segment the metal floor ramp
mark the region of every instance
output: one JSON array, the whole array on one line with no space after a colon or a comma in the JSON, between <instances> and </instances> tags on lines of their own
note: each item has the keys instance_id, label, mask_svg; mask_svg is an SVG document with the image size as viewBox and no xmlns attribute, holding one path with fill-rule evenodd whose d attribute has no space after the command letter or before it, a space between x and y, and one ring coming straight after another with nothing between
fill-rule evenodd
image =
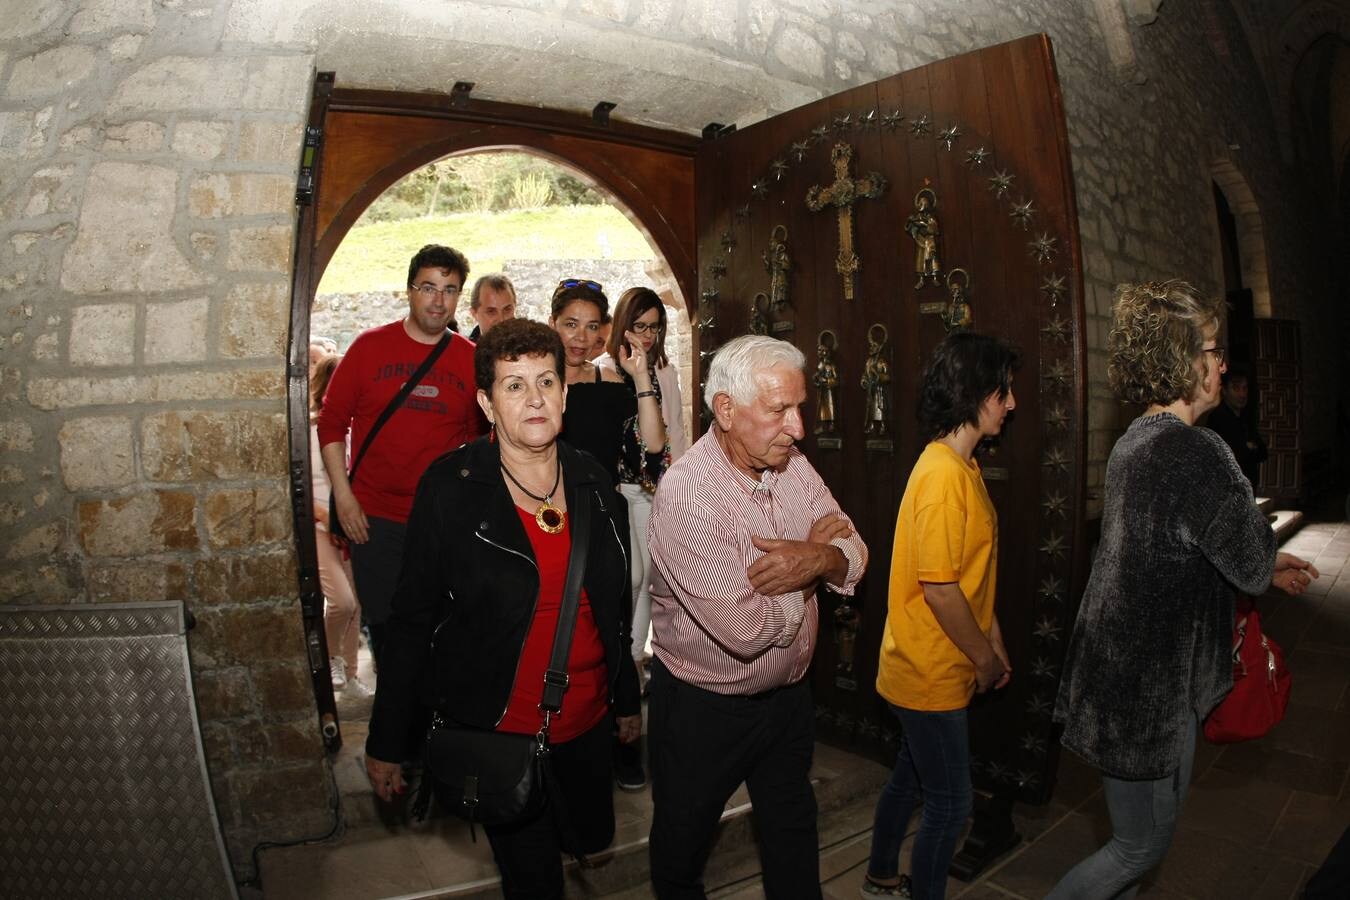
<instances>
[{"instance_id":1,"label":"metal floor ramp","mask_svg":"<svg viewBox=\"0 0 1350 900\"><path fill-rule=\"evenodd\" d=\"M0 608L0 893L14 898L237 898L209 786L190 675L182 605L175 602Z\"/></svg>"}]
</instances>

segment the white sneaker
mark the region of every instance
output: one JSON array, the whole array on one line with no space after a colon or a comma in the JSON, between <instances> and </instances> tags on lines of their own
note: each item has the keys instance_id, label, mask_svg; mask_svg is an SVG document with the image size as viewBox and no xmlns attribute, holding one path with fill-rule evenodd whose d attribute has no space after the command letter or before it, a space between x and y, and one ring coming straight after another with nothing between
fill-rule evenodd
<instances>
[{"instance_id":1,"label":"white sneaker","mask_svg":"<svg viewBox=\"0 0 1350 900\"><path fill-rule=\"evenodd\" d=\"M356 677L354 676L346 680L346 685L343 691L345 697L369 697L375 694L373 690Z\"/></svg>"},{"instance_id":2,"label":"white sneaker","mask_svg":"<svg viewBox=\"0 0 1350 900\"><path fill-rule=\"evenodd\" d=\"M334 690L342 690L348 685L348 681L345 670L345 660L340 656L330 657L330 667L332 686Z\"/></svg>"}]
</instances>

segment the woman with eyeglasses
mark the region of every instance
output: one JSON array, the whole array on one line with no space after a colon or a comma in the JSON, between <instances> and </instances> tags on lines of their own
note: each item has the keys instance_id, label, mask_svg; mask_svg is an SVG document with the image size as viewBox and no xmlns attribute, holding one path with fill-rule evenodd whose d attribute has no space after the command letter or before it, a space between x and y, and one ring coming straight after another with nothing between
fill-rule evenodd
<instances>
[{"instance_id":1,"label":"woman with eyeglasses","mask_svg":"<svg viewBox=\"0 0 1350 900\"><path fill-rule=\"evenodd\" d=\"M1204 295L1183 280L1120 285L1108 338L1110 386L1121 400L1146 407L1113 446L1106 467L1100 544L1070 642L1053 719L1064 725L1061 743L1100 771L1113 833L1107 843L1069 871L1047 897L1056 900L1134 897L1141 879L1165 858L1187 793L1201 723L1232 688L1235 589L1257 596L1274 586L1291 595L1301 594L1318 572L1310 563L1282 551L1230 449L1217 434L1194 423L1220 402L1220 379L1225 368L1223 349L1217 343L1226 310L1222 299Z\"/></svg>"},{"instance_id":2,"label":"woman with eyeglasses","mask_svg":"<svg viewBox=\"0 0 1350 900\"><path fill-rule=\"evenodd\" d=\"M656 483L669 464L670 456L658 389L649 361L652 344L644 340L651 334L645 327L640 335L616 318L613 324L609 346L613 348L608 365L598 365L588 359L596 335L609 312L609 303L601 285L591 280L565 279L559 282L552 299L550 325L558 332L565 350L565 381L567 388L562 437L570 444L593 455L618 486L627 481ZM647 784L639 752L634 746L616 745L616 779L623 790L640 790ZM639 541L645 556L646 537L644 528Z\"/></svg>"},{"instance_id":3,"label":"woman with eyeglasses","mask_svg":"<svg viewBox=\"0 0 1350 900\"><path fill-rule=\"evenodd\" d=\"M669 363L664 346L667 318L665 307L658 295L648 287L633 287L623 293L614 312L614 325L605 355L594 360L602 369L618 370L626 382L637 391L631 377L615 363L624 344L622 335L632 333L646 355L651 385L656 394L666 432L669 456L661 470L680 457L688 445L683 426L682 402L676 369ZM618 487L629 507L633 579L633 656L639 667L646 656L650 627L650 559L647 549L647 529L652 499L660 473L653 479L648 471L629 468L621 458ZM635 417L625 427L635 433L640 425Z\"/></svg>"},{"instance_id":4,"label":"woman with eyeglasses","mask_svg":"<svg viewBox=\"0 0 1350 900\"><path fill-rule=\"evenodd\" d=\"M609 303L600 284L590 280L563 279L552 297L550 324L562 339L565 352L565 380L568 390L564 421L564 437L569 443L594 455L618 484L622 466L654 481L665 471L667 434L648 362L648 351L637 333L615 330L618 367L598 366L587 358L595 337L608 313ZM635 420L637 427L626 427Z\"/></svg>"}]
</instances>

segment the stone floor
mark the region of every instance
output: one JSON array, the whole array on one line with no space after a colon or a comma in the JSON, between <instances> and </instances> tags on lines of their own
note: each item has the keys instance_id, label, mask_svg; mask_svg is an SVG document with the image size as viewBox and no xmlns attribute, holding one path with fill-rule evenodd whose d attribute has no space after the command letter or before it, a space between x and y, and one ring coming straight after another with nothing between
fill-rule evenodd
<instances>
[{"instance_id":1,"label":"stone floor","mask_svg":"<svg viewBox=\"0 0 1350 900\"><path fill-rule=\"evenodd\" d=\"M1140 893L1161 898L1294 898L1350 821L1350 523L1307 524L1282 548L1314 560L1323 575L1301 599L1267 596L1259 602L1266 630L1282 644L1295 681L1287 719L1262 740L1224 747L1201 745L1192 786L1169 857ZM485 843L470 844L460 822L449 822L411 833L392 834L374 824L353 828L336 843L268 852L263 858L263 883L266 900L494 896L493 867ZM1066 753L1062 755L1055 797L1044 807L1019 807L1014 814L1024 842L973 883L950 882L948 896L977 899L1042 897L1069 867L1104 841L1110 831L1096 773ZM873 763L821 746L817 794L835 793L835 803L822 813L821 870L826 898L857 897L867 858L874 790L839 791L842 773L866 772L862 784L876 784L885 771ZM763 896L747 834L723 842L728 859L709 869L709 896L746 900ZM612 869L641 867L650 794L618 795L620 833ZM604 882L572 874L568 896L639 899L651 895L646 884L608 890ZM348 717L346 767L344 792L359 790L359 723ZM734 798L729 814L740 812L743 798Z\"/></svg>"}]
</instances>

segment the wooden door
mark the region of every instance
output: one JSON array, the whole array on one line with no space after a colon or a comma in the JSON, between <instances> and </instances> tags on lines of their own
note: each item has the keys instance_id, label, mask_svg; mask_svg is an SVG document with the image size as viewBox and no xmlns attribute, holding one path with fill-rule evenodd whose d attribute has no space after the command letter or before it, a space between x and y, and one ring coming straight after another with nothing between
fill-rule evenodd
<instances>
[{"instance_id":1,"label":"wooden door","mask_svg":"<svg viewBox=\"0 0 1350 900\"><path fill-rule=\"evenodd\" d=\"M894 518L911 468L922 448L913 416L919 375L934 346L945 336L951 284L966 287L975 330L1001 335L1022 347L1024 363L1014 385L1018 404L1002 440L981 459L1000 522L998 608L1015 675L1009 688L977 701L971 711L976 784L1037 801L1048 795L1055 757L1050 717L1076 597L1084 580L1083 537L1085 425L1084 338L1081 269L1076 211L1061 100L1048 37L1038 35L933 64L832 96L706 143L696 158L699 361L729 339L750 330L756 303L771 308L757 327L795 343L816 368L819 336L827 329L837 336L837 420L834 434L813 435L818 403L812 390L804 449L860 530L872 551L869 572L852 602L826 594L821 603L821 638L812 676L821 738L892 760L898 727L873 689L884 618ZM869 335L880 336L891 377L886 436L865 432L863 378ZM916 286L916 243L904 230L924 190L940 224L940 277ZM787 305L772 309L771 243L785 243L790 262ZM845 210L815 202L841 175L856 182L840 196L855 199ZM836 269L842 243L850 238L860 263L851 283Z\"/></svg>"},{"instance_id":2,"label":"wooden door","mask_svg":"<svg viewBox=\"0 0 1350 900\"><path fill-rule=\"evenodd\" d=\"M1255 324L1255 383L1258 405L1258 430L1268 443L1268 458L1261 466L1258 491L1260 495L1288 501L1299 501L1303 485L1300 434L1301 376L1300 324L1295 320L1256 319Z\"/></svg>"}]
</instances>

